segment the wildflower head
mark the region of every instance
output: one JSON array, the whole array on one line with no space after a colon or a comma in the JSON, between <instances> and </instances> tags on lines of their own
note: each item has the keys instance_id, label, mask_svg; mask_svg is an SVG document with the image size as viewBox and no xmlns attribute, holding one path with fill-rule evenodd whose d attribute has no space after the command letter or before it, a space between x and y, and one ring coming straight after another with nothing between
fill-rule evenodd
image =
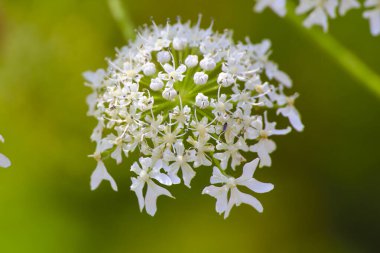
<instances>
[{"instance_id":1,"label":"wildflower head","mask_svg":"<svg viewBox=\"0 0 380 253\"><path fill-rule=\"evenodd\" d=\"M222 190L233 188L231 198L221 210L228 216L230 207L243 203L249 204L260 210L261 204L253 203L252 196L241 200L233 199L244 195L237 188L253 180L253 170L258 166L271 166L270 154L275 148L272 136L290 133L290 127L280 130L275 128L276 116L270 121L266 111L274 111L288 118L295 129L301 131L303 127L294 104L295 97L285 95L285 90L293 86L290 78L278 68L277 64L269 60L270 43L267 39L258 44L252 44L248 39L244 42L233 42L231 31L217 32L213 31L212 24L206 29L200 27L200 18L196 24L177 22L173 24L143 26L138 32L137 39L117 51L116 57L112 60L108 60L108 69L84 73L87 83L94 91L87 99L90 108L88 113L99 121L90 138L98 144L94 155L98 165L93 175L91 184L95 189L103 179L109 181L116 191L116 183L105 168L103 161L109 157L120 163L126 156L136 160L130 169L133 173L131 190L136 193L141 211L145 207L149 214L154 215L156 211L156 198L161 195L172 197L171 193L164 187L183 182L189 188L197 170L202 169L214 170L211 183L220 185ZM245 177L236 180L227 174L249 167L252 173L246 171ZM220 196L208 188L203 192L214 196ZM260 158L251 163L250 158L256 155ZM223 181L213 179L223 174ZM144 187L148 187L144 196L143 191ZM267 192L274 187L266 187ZM254 186L253 191L260 192Z\"/></svg>"}]
</instances>

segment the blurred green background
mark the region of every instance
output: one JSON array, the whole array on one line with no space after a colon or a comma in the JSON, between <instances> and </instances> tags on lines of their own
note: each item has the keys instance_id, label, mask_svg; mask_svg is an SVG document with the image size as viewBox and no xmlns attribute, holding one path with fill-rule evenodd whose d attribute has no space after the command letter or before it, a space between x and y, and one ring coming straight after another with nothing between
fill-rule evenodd
<instances>
[{"instance_id":1,"label":"blurred green background","mask_svg":"<svg viewBox=\"0 0 380 253\"><path fill-rule=\"evenodd\" d=\"M379 252L380 244L380 180L380 100L344 71L299 29L267 10L261 15L252 13L253 0L213 1L142 0L125 2L129 7L133 21L139 25L149 22L152 15L158 23L179 15L186 19L196 20L198 13L204 13L204 27L208 26L211 17L215 19L216 29L232 28L236 39L242 39L247 35L256 43L267 37L273 41L273 59L293 78L295 90L302 94L297 103L307 129L302 133L295 133L277 139L278 149L273 155L274 167L258 170L257 177L262 181L275 183L275 191L259 196L266 210L261 215L248 206L235 207L226 221L214 211L215 200L199 193L209 180L210 171L200 171L193 182L191 191L182 186L171 188L177 200L161 197L158 202L158 212L154 218L139 212L136 196L129 189L130 184L128 162L120 166L108 165L119 186L119 192L113 192L107 183L103 183L97 191L90 192L89 178L96 163L86 156L94 151L94 146L88 139L96 122L86 116L85 96L91 91L83 85L82 72L106 66L104 58L114 56L114 48L125 44L122 34L110 14L106 1L95 0L0 0L0 132L7 141L0 146L0 150L14 162L9 170L0 170L0 252L247 252ZM330 22L330 33L380 74L380 38L370 36L368 22L361 17L361 11L352 11L345 17Z\"/></svg>"}]
</instances>

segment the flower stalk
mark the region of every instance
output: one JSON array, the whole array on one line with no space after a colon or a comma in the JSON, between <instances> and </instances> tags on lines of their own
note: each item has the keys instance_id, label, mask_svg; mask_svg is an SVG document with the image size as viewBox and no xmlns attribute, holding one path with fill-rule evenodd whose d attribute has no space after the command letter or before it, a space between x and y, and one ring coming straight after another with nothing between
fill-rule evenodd
<instances>
[{"instance_id":1,"label":"flower stalk","mask_svg":"<svg viewBox=\"0 0 380 253\"><path fill-rule=\"evenodd\" d=\"M131 39L134 39L135 34L134 30L135 28L131 18L128 11L126 11L126 7L125 4L123 4L121 0L108 0L108 4L110 9L110 11L113 17L118 24L122 32L124 37L127 41Z\"/></svg>"}]
</instances>

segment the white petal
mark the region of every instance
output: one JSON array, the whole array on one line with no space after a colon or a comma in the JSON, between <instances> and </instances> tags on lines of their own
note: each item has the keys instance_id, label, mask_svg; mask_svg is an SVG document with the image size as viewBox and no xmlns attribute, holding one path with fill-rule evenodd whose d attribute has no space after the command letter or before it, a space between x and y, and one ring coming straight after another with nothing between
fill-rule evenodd
<instances>
[{"instance_id":1,"label":"white petal","mask_svg":"<svg viewBox=\"0 0 380 253\"><path fill-rule=\"evenodd\" d=\"M316 1L306 0L300 0L300 4L297 6L296 10L296 14L298 15L303 14L313 9L316 5Z\"/></svg>"},{"instance_id":2,"label":"white petal","mask_svg":"<svg viewBox=\"0 0 380 253\"><path fill-rule=\"evenodd\" d=\"M246 134L247 138L253 140L251 139L255 139L259 137L259 132L256 130L250 127L246 129Z\"/></svg>"},{"instance_id":3,"label":"white petal","mask_svg":"<svg viewBox=\"0 0 380 253\"><path fill-rule=\"evenodd\" d=\"M4 139L2 135L0 135L0 142L4 143L5 140Z\"/></svg>"},{"instance_id":4,"label":"white petal","mask_svg":"<svg viewBox=\"0 0 380 253\"><path fill-rule=\"evenodd\" d=\"M228 201L227 207L224 214L224 218L226 219L228 217L231 210L235 205L237 206L241 204L239 193L240 193L236 187L235 187L231 189L231 193L230 197Z\"/></svg>"},{"instance_id":5,"label":"white petal","mask_svg":"<svg viewBox=\"0 0 380 253\"><path fill-rule=\"evenodd\" d=\"M180 73L181 74L185 72L187 68L186 67L184 64L182 64L177 68L176 72Z\"/></svg>"},{"instance_id":6,"label":"white petal","mask_svg":"<svg viewBox=\"0 0 380 253\"><path fill-rule=\"evenodd\" d=\"M226 211L224 215L224 219L228 217L231 210L234 205L238 206L242 203L248 204L249 205L256 209L259 213L263 212L263 207L259 201L251 195L240 192L236 187L231 190L231 195Z\"/></svg>"},{"instance_id":7,"label":"white petal","mask_svg":"<svg viewBox=\"0 0 380 253\"><path fill-rule=\"evenodd\" d=\"M122 161L122 150L121 146L117 146L115 150L112 152L111 157L116 160L117 164L120 164Z\"/></svg>"},{"instance_id":8,"label":"white petal","mask_svg":"<svg viewBox=\"0 0 380 253\"><path fill-rule=\"evenodd\" d=\"M144 207L145 203L145 201L143 195L143 188L145 184L145 182L136 178L131 178L132 181L131 190L134 191L138 199L138 200L140 211L142 211Z\"/></svg>"},{"instance_id":9,"label":"white petal","mask_svg":"<svg viewBox=\"0 0 380 253\"><path fill-rule=\"evenodd\" d=\"M269 183L264 183L257 180L253 178L250 179L241 183L238 184L241 185L245 186L251 190L257 193L265 193L270 191L273 190L274 186L273 184Z\"/></svg>"},{"instance_id":10,"label":"white petal","mask_svg":"<svg viewBox=\"0 0 380 253\"><path fill-rule=\"evenodd\" d=\"M339 14L343 16L344 15L349 11L349 10L358 8L360 7L360 3L358 1L354 0L341 0L341 2L339 8Z\"/></svg>"},{"instance_id":11,"label":"white petal","mask_svg":"<svg viewBox=\"0 0 380 253\"><path fill-rule=\"evenodd\" d=\"M102 136L103 129L104 127L104 123L103 121L99 121L97 125L94 129L92 134L90 138L91 138L92 141L99 142L101 140Z\"/></svg>"},{"instance_id":12,"label":"white petal","mask_svg":"<svg viewBox=\"0 0 380 253\"><path fill-rule=\"evenodd\" d=\"M11 166L11 162L10 161L7 157L0 153L0 167L5 168L9 168L7 167Z\"/></svg>"},{"instance_id":13,"label":"white petal","mask_svg":"<svg viewBox=\"0 0 380 253\"><path fill-rule=\"evenodd\" d=\"M203 191L202 190L202 194L207 194L215 198L216 198L216 209L217 213L221 214L222 213L227 209L227 192L225 187L218 187L211 185L212 186L205 187Z\"/></svg>"},{"instance_id":14,"label":"white petal","mask_svg":"<svg viewBox=\"0 0 380 253\"><path fill-rule=\"evenodd\" d=\"M339 2L338 4L338 0L326 0L324 4L324 7L328 14L331 18L335 18L336 16L336 7L337 9Z\"/></svg>"},{"instance_id":15,"label":"white petal","mask_svg":"<svg viewBox=\"0 0 380 253\"><path fill-rule=\"evenodd\" d=\"M164 67L164 69L168 74L174 71L174 69L172 65L168 64L164 64L163 69Z\"/></svg>"},{"instance_id":16,"label":"white petal","mask_svg":"<svg viewBox=\"0 0 380 253\"><path fill-rule=\"evenodd\" d=\"M155 179L162 184L170 186L171 184L172 186L172 182L170 178L170 177L163 173L152 173L151 177Z\"/></svg>"},{"instance_id":17,"label":"white petal","mask_svg":"<svg viewBox=\"0 0 380 253\"><path fill-rule=\"evenodd\" d=\"M269 154L275 150L275 144L273 141L266 139L265 140L261 140L256 144L250 147L250 150L257 153L260 159L260 167L267 166L271 166L271 159Z\"/></svg>"},{"instance_id":18,"label":"white petal","mask_svg":"<svg viewBox=\"0 0 380 253\"><path fill-rule=\"evenodd\" d=\"M282 17L285 16L286 12L286 1L284 0L258 0L256 6L255 4L254 10L257 12L262 12L265 8L269 7L278 15Z\"/></svg>"},{"instance_id":19,"label":"white petal","mask_svg":"<svg viewBox=\"0 0 380 253\"><path fill-rule=\"evenodd\" d=\"M238 179L236 180L243 179L251 179L253 176L259 162L259 158L257 158L252 161L248 163L245 164L243 168L243 172L242 176Z\"/></svg>"},{"instance_id":20,"label":"white petal","mask_svg":"<svg viewBox=\"0 0 380 253\"><path fill-rule=\"evenodd\" d=\"M141 165L144 170L147 170L152 167L152 159L148 157L146 158L143 157L139 158L139 161Z\"/></svg>"},{"instance_id":21,"label":"white petal","mask_svg":"<svg viewBox=\"0 0 380 253\"><path fill-rule=\"evenodd\" d=\"M103 162L102 161L98 161L96 169L94 171L91 176L91 190L95 190L100 184L103 180L105 180L109 181L114 191L118 191L116 183L112 177L110 175L106 169L106 168Z\"/></svg>"},{"instance_id":22,"label":"white petal","mask_svg":"<svg viewBox=\"0 0 380 253\"><path fill-rule=\"evenodd\" d=\"M114 145L115 144L111 141L107 139L102 139L97 143L96 152L97 153L101 153L113 147Z\"/></svg>"},{"instance_id":23,"label":"white petal","mask_svg":"<svg viewBox=\"0 0 380 253\"><path fill-rule=\"evenodd\" d=\"M328 22L326 13L324 12L322 8L318 7L304 20L304 23L303 23L305 27L309 28L314 25L318 25L322 27L323 27L324 32L327 32L328 28Z\"/></svg>"},{"instance_id":24,"label":"white petal","mask_svg":"<svg viewBox=\"0 0 380 253\"><path fill-rule=\"evenodd\" d=\"M227 152L223 152L225 153L218 153L214 154L214 158L215 158L221 161L221 165L220 163L222 169L225 170L227 168L227 164L230 157L230 154Z\"/></svg>"},{"instance_id":25,"label":"white petal","mask_svg":"<svg viewBox=\"0 0 380 253\"><path fill-rule=\"evenodd\" d=\"M363 13L363 17L369 20L370 26L370 30L372 35L375 36L380 35L380 8L378 9L377 9L366 11Z\"/></svg>"},{"instance_id":26,"label":"white petal","mask_svg":"<svg viewBox=\"0 0 380 253\"><path fill-rule=\"evenodd\" d=\"M261 203L254 197L248 194L240 192L241 191L236 190L239 196L241 203L244 203L249 205L256 209L259 213L263 212L263 207Z\"/></svg>"},{"instance_id":27,"label":"white petal","mask_svg":"<svg viewBox=\"0 0 380 253\"><path fill-rule=\"evenodd\" d=\"M221 172L217 167L213 167L213 174L210 179L210 183L213 184L224 183L228 181L228 179L225 175L224 176Z\"/></svg>"},{"instance_id":28,"label":"white petal","mask_svg":"<svg viewBox=\"0 0 380 253\"><path fill-rule=\"evenodd\" d=\"M190 188L190 185L191 181L194 177L196 173L195 172L192 168L188 163L185 163L185 164L181 166L182 174L183 179L186 186Z\"/></svg>"},{"instance_id":29,"label":"white petal","mask_svg":"<svg viewBox=\"0 0 380 253\"><path fill-rule=\"evenodd\" d=\"M294 111L288 116L290 117L288 117L291 124L296 130L300 132L303 131L304 127L304 126L301 121L299 113L295 111Z\"/></svg>"},{"instance_id":30,"label":"white petal","mask_svg":"<svg viewBox=\"0 0 380 253\"><path fill-rule=\"evenodd\" d=\"M136 161L131 167L131 171L135 172L138 176L141 172L142 171L140 167Z\"/></svg>"},{"instance_id":31,"label":"white petal","mask_svg":"<svg viewBox=\"0 0 380 253\"><path fill-rule=\"evenodd\" d=\"M374 7L378 4L378 0L366 0L364 4L365 7Z\"/></svg>"},{"instance_id":32,"label":"white petal","mask_svg":"<svg viewBox=\"0 0 380 253\"><path fill-rule=\"evenodd\" d=\"M292 129L289 127L285 129L276 129L272 130L272 135L285 135L289 133L289 131L290 133Z\"/></svg>"},{"instance_id":33,"label":"white petal","mask_svg":"<svg viewBox=\"0 0 380 253\"><path fill-rule=\"evenodd\" d=\"M277 70L274 75L274 78L282 84L289 88L292 87L292 81L288 75L284 72L283 71Z\"/></svg>"},{"instance_id":34,"label":"white petal","mask_svg":"<svg viewBox=\"0 0 380 253\"><path fill-rule=\"evenodd\" d=\"M177 173L169 172L168 175L169 176L172 183L173 184L178 184L182 181L181 180L178 176Z\"/></svg>"},{"instance_id":35,"label":"white petal","mask_svg":"<svg viewBox=\"0 0 380 253\"><path fill-rule=\"evenodd\" d=\"M148 181L148 187L145 199L145 206L146 210L149 215L154 216L157 210L157 206L156 201L157 203L157 198L161 195L165 195L169 197L173 197L169 191L162 187L157 185L151 181Z\"/></svg>"},{"instance_id":36,"label":"white petal","mask_svg":"<svg viewBox=\"0 0 380 253\"><path fill-rule=\"evenodd\" d=\"M88 103L89 109L87 113L87 115L91 116L92 115L94 114L96 105L97 103L97 92L96 94L95 92L87 96L86 101L87 105Z\"/></svg>"},{"instance_id":37,"label":"white petal","mask_svg":"<svg viewBox=\"0 0 380 253\"><path fill-rule=\"evenodd\" d=\"M174 147L176 151L177 154L179 155L183 155L184 153L184 146L182 142L181 141L177 141L174 145Z\"/></svg>"},{"instance_id":38,"label":"white petal","mask_svg":"<svg viewBox=\"0 0 380 253\"><path fill-rule=\"evenodd\" d=\"M297 111L295 107L291 106L286 106L288 107L280 108L277 110L277 114L281 114L285 117L288 117L289 120L294 129L295 129L300 132L303 131L304 127L304 126L301 121L299 112Z\"/></svg>"}]
</instances>

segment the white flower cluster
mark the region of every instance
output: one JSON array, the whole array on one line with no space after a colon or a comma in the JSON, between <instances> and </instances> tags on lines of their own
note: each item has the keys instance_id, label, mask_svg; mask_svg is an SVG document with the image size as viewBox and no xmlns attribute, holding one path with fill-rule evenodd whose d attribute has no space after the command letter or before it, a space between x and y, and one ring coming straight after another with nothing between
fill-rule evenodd
<instances>
[{"instance_id":1,"label":"white flower cluster","mask_svg":"<svg viewBox=\"0 0 380 253\"><path fill-rule=\"evenodd\" d=\"M328 30L328 20L329 18L333 19L337 17L337 11L340 16L344 16L349 10L362 8L358 0L299 0L299 4L295 11L297 15L302 15L306 14L308 15L304 22L304 26L308 28L314 25L318 25L322 27L325 32ZM371 34L374 36L380 35L380 0L366 0L364 3L365 10L363 13L363 17L369 20ZM255 12L262 12L264 9L269 8L273 10L277 14L282 17L286 15L287 10L286 3L287 0L256 0L257 2L254 8Z\"/></svg>"},{"instance_id":2,"label":"white flower cluster","mask_svg":"<svg viewBox=\"0 0 380 253\"><path fill-rule=\"evenodd\" d=\"M0 167L5 168L9 168L7 167L11 166L11 162L10 161L6 156L1 153L0 154ZM2 135L0 135L0 142L4 143L4 139Z\"/></svg>"},{"instance_id":3,"label":"white flower cluster","mask_svg":"<svg viewBox=\"0 0 380 253\"><path fill-rule=\"evenodd\" d=\"M145 26L139 30L137 39L118 51L115 60L108 60L108 69L84 73L87 83L94 91L87 99L90 108L88 114L99 120L91 138L97 145L93 156L97 162L97 166L91 177L91 189L97 188L103 179L109 181L113 189L117 191L117 185L106 169L104 160L110 157L120 164L124 157L141 157L130 166L133 173L131 189L137 196L140 210L145 209L150 216L155 214L157 197L161 195L173 196L165 187L183 182L188 188L198 169L214 168L210 185L202 192L217 198L216 210L227 217L232 207L244 203L249 204L261 212L263 208L258 200L252 196L238 190L239 186L244 186L254 192L263 193L271 190L273 185L259 182L252 177L257 166L271 166L270 154L277 148L272 138L276 135L285 135L291 131L291 127L276 130L276 123L268 119L280 114L289 119L291 125L298 131L304 130L299 114L294 105L297 94L286 96L284 90L292 86L291 80L274 62L269 60L271 43L266 40L259 44L253 44L249 41L234 43L229 30L221 33L212 31L212 25L206 29L200 28L200 20L193 26L190 22L170 24ZM242 170L242 175L236 179L232 176ZM259 158L247 161L256 153Z\"/></svg>"}]
</instances>

